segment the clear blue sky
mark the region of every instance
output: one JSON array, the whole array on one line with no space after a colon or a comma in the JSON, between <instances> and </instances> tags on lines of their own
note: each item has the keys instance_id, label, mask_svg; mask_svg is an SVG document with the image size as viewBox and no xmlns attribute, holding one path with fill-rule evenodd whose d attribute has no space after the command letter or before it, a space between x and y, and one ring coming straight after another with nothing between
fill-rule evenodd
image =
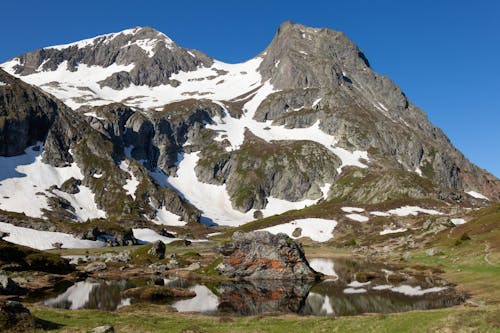
<instances>
[{"instance_id":1,"label":"clear blue sky","mask_svg":"<svg viewBox=\"0 0 500 333\"><path fill-rule=\"evenodd\" d=\"M500 1L433 0L395 1L383 0L279 1L265 0L237 1L139 1L90 0L77 2L56 0L38 1L3 1L0 23L0 62L22 53L45 46L70 42L135 26L151 26L165 33L181 46L198 49L222 61L237 62L251 58L267 46L280 23L287 20L315 27L325 27L345 32L366 54L373 68L380 73L388 76L399 85L412 101L426 111L433 123L442 128L452 141L470 160L500 177Z\"/></svg>"}]
</instances>

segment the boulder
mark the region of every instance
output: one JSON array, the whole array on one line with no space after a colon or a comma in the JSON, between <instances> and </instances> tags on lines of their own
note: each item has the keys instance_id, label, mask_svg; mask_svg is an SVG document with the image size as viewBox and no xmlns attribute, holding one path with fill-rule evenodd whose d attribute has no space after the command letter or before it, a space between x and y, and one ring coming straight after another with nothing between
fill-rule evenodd
<instances>
[{"instance_id":1,"label":"boulder","mask_svg":"<svg viewBox=\"0 0 500 333\"><path fill-rule=\"evenodd\" d=\"M224 255L223 262L216 268L220 273L226 276L252 280L264 279L281 280L316 280L322 275L316 272L310 267L303 250L301 246L286 235L281 233L274 235L266 231L257 231L248 233L237 232L233 234L232 242L224 246L220 252Z\"/></svg>"},{"instance_id":2,"label":"boulder","mask_svg":"<svg viewBox=\"0 0 500 333\"><path fill-rule=\"evenodd\" d=\"M91 263L86 266L85 265L84 271L87 272L91 273L92 272L96 272L105 270L107 267L106 263L102 262L94 262L92 263Z\"/></svg>"},{"instance_id":3,"label":"boulder","mask_svg":"<svg viewBox=\"0 0 500 333\"><path fill-rule=\"evenodd\" d=\"M33 332L35 327L34 326L34 319L31 314L29 310L20 303L15 301L0 301L0 332Z\"/></svg>"},{"instance_id":4,"label":"boulder","mask_svg":"<svg viewBox=\"0 0 500 333\"><path fill-rule=\"evenodd\" d=\"M16 295L21 293L22 292L22 288L21 288L9 277L5 271L1 270L0 271L0 294L7 295Z\"/></svg>"},{"instance_id":5,"label":"boulder","mask_svg":"<svg viewBox=\"0 0 500 333\"><path fill-rule=\"evenodd\" d=\"M165 253L166 247L164 243L160 240L159 240L152 243L152 247L148 250L148 254L155 256L157 259L161 260L165 258Z\"/></svg>"}]
</instances>

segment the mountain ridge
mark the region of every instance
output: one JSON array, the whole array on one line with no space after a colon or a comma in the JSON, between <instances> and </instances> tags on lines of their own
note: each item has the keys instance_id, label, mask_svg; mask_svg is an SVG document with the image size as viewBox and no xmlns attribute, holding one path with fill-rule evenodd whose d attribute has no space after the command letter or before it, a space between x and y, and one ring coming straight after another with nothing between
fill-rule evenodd
<instances>
[{"instance_id":1,"label":"mountain ridge","mask_svg":"<svg viewBox=\"0 0 500 333\"><path fill-rule=\"evenodd\" d=\"M96 139L86 148L70 140L65 149L57 149L66 163L70 163L69 150L83 157L96 146L106 146L111 157L108 171L92 168L79 158L80 168L87 170L83 181L96 193L98 206L113 215L125 214L111 207L112 196L97 185L92 174L103 175L106 180L116 168L130 175L117 180L116 190L135 206L141 197L140 210L149 211L147 219L154 219L164 207L184 221L199 221L201 215L220 223L248 222L259 209L270 214L303 207L325 199L353 200L370 197L376 201L397 197L433 198L453 202L476 200L463 192L479 192L494 200L500 199L500 182L492 175L472 164L454 147L442 131L429 122L424 112L412 104L391 80L374 73L362 51L342 33L327 29L311 28L287 22L281 25L269 46L254 58L239 64L224 64L198 51L183 49L163 34L151 28L137 28L97 37L74 43L41 49L15 58L1 66L7 71L57 97L76 110L82 122L87 123ZM379 182L364 182L372 186L355 189L350 178L369 179L388 174L401 175L388 181L393 183L386 195L372 195L388 189ZM207 196L215 193L220 202L214 208L189 188L194 186ZM137 187L145 190L143 198L132 192L130 182L136 180L136 173L143 175ZM167 196L149 193L146 186L176 192ZM435 185L421 187L419 177ZM45 156L55 144L46 144ZM147 44L157 36L163 41ZM191 184L180 179L179 174L190 180ZM133 165L135 169L131 174L128 167Z\"/></svg>"}]
</instances>

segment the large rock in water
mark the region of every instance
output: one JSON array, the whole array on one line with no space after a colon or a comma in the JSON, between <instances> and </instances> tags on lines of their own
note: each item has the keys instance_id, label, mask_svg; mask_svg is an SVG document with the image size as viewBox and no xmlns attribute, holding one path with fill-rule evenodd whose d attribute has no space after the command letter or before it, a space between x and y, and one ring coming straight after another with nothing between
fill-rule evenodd
<instances>
[{"instance_id":1,"label":"large rock in water","mask_svg":"<svg viewBox=\"0 0 500 333\"><path fill-rule=\"evenodd\" d=\"M217 268L220 273L227 276L245 279L268 279L291 280L314 280L319 278L321 274L316 272L310 267L303 250L301 246L286 235L282 233L274 235L266 231L257 231L248 233L237 232L233 234L232 242L222 247L220 251L224 256L223 261Z\"/></svg>"}]
</instances>

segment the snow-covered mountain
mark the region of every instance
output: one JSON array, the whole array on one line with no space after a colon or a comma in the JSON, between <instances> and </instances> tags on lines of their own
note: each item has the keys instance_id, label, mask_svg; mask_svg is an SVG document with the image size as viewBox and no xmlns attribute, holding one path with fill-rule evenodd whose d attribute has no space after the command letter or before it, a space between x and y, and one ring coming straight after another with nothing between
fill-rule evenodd
<instances>
[{"instance_id":1,"label":"snow-covered mountain","mask_svg":"<svg viewBox=\"0 0 500 333\"><path fill-rule=\"evenodd\" d=\"M48 47L16 57L1 65L0 78L0 209L42 218L83 221L94 218L126 219L175 226L196 222L234 226L259 218L309 206L321 201L334 199L352 202L374 203L397 199L431 199L454 202L500 199L500 181L471 163L453 147L444 134L427 120L425 113L412 104L395 84L372 70L364 54L342 33L326 29L311 28L287 22L280 27L268 48L254 58L239 64L225 64L198 51L182 48L162 33L150 28L135 28L64 45Z\"/></svg>"}]
</instances>

